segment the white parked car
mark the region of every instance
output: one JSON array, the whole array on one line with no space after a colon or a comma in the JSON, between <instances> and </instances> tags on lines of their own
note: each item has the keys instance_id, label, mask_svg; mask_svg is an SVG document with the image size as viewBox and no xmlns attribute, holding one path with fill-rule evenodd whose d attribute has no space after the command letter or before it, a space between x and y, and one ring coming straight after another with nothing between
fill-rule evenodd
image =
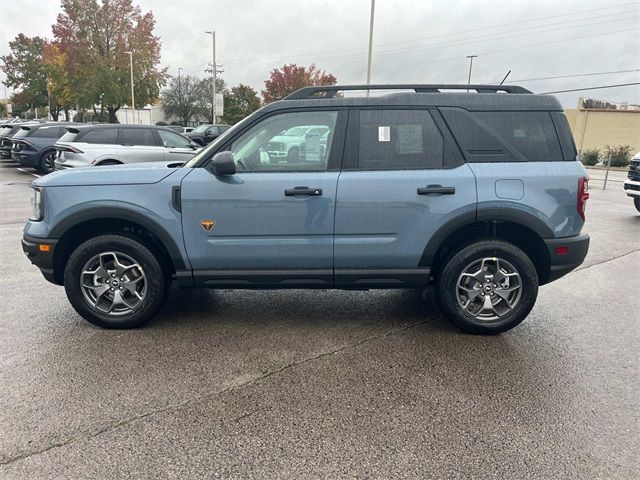
<instances>
[{"instance_id":1,"label":"white parked car","mask_svg":"<svg viewBox=\"0 0 640 480\"><path fill-rule=\"evenodd\" d=\"M87 126L76 126L67 128L67 132L54 145L57 151L55 162L55 170L77 167L98 166L147 162L168 161L185 162L197 153L201 147L182 135L166 127L139 125L102 124Z\"/></svg>"}]
</instances>

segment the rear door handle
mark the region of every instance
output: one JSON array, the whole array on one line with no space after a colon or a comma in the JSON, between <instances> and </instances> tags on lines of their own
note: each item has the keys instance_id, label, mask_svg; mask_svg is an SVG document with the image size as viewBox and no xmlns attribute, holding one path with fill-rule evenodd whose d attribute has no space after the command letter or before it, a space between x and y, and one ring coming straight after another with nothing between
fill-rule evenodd
<instances>
[{"instance_id":1,"label":"rear door handle","mask_svg":"<svg viewBox=\"0 0 640 480\"><path fill-rule=\"evenodd\" d=\"M455 194L455 187L444 187L440 185L428 185L427 187L417 188L417 195L451 195Z\"/></svg>"},{"instance_id":2,"label":"rear door handle","mask_svg":"<svg viewBox=\"0 0 640 480\"><path fill-rule=\"evenodd\" d=\"M321 196L323 192L321 188L297 187L292 188L294 189L286 189L284 192L286 197L287 196L305 195L310 196Z\"/></svg>"}]
</instances>

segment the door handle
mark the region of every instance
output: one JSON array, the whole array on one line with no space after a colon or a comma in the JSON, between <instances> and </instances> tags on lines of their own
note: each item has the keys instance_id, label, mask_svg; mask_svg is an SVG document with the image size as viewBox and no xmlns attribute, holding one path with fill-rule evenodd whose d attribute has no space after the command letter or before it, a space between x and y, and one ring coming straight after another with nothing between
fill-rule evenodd
<instances>
[{"instance_id":1,"label":"door handle","mask_svg":"<svg viewBox=\"0 0 640 480\"><path fill-rule=\"evenodd\" d=\"M287 196L305 195L310 196L321 196L323 192L321 188L297 187L292 188L294 189L285 189L284 193L286 197Z\"/></svg>"},{"instance_id":2,"label":"door handle","mask_svg":"<svg viewBox=\"0 0 640 480\"><path fill-rule=\"evenodd\" d=\"M455 194L455 187L444 187L440 185L428 185L427 187L417 188L417 195L451 195Z\"/></svg>"}]
</instances>

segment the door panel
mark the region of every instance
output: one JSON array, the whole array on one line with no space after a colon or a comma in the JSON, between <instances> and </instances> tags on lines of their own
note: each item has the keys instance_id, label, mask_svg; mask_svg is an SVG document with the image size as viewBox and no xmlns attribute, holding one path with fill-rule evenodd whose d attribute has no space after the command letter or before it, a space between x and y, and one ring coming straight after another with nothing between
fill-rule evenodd
<instances>
[{"instance_id":1,"label":"door panel","mask_svg":"<svg viewBox=\"0 0 640 480\"><path fill-rule=\"evenodd\" d=\"M339 179L337 196L335 246L335 270L353 268L418 268L424 247L433 233L448 220L466 212L475 212L476 193L474 176L467 164L452 169L361 172L343 172ZM418 194L418 189L435 186L455 188L455 194Z\"/></svg>"},{"instance_id":2,"label":"door panel","mask_svg":"<svg viewBox=\"0 0 640 480\"><path fill-rule=\"evenodd\" d=\"M427 108L415 109L390 108L386 109L355 109L350 114L347 149L343 163L351 168L342 172L339 178L336 205L334 259L336 285L358 282L351 271L371 269L373 273L368 278L387 278L381 285L426 282L426 265L421 267L420 262L426 244L435 231L450 219L468 212L476 213L476 187L475 178L469 166L462 161L450 135L437 113ZM413 275L422 268L422 279Z\"/></svg>"},{"instance_id":3,"label":"door panel","mask_svg":"<svg viewBox=\"0 0 640 480\"><path fill-rule=\"evenodd\" d=\"M338 172L256 173L240 173L226 177L218 177L203 168L196 168L182 181L182 209L185 244L194 270L237 269L331 269L333 257L333 226ZM285 191L296 187L307 187L321 191L322 195L286 195ZM216 222L208 232L200 223L204 220L211 220Z\"/></svg>"},{"instance_id":4,"label":"door panel","mask_svg":"<svg viewBox=\"0 0 640 480\"><path fill-rule=\"evenodd\" d=\"M125 163L154 162L165 161L164 147L158 145L153 129L141 128L120 128L117 148L120 159Z\"/></svg>"},{"instance_id":5,"label":"door panel","mask_svg":"<svg viewBox=\"0 0 640 480\"><path fill-rule=\"evenodd\" d=\"M196 284L206 285L259 286L330 286L333 281L333 244L335 201L346 121L346 111L284 111L266 115L218 148L232 152L237 170L233 175L215 175L206 168L194 168L182 182L182 210L185 245L194 270ZM269 153L268 145L285 145L292 137L302 142L296 158L283 158ZM322 145L317 135L300 137L297 132L312 127L326 127L330 133Z\"/></svg>"}]
</instances>

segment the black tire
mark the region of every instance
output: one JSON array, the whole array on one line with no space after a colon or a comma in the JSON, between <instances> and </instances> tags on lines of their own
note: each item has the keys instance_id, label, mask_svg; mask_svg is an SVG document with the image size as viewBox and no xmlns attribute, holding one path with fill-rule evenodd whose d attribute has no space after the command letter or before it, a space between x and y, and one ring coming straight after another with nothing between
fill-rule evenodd
<instances>
[{"instance_id":1,"label":"black tire","mask_svg":"<svg viewBox=\"0 0 640 480\"><path fill-rule=\"evenodd\" d=\"M121 165L122 163L118 161L114 160L106 160L98 164L98 166L106 166Z\"/></svg>"},{"instance_id":2,"label":"black tire","mask_svg":"<svg viewBox=\"0 0 640 480\"><path fill-rule=\"evenodd\" d=\"M634 203L635 207L639 213L640 211L640 196L636 196L635 198L634 196Z\"/></svg>"},{"instance_id":3,"label":"black tire","mask_svg":"<svg viewBox=\"0 0 640 480\"><path fill-rule=\"evenodd\" d=\"M538 279L536 270L530 259L522 250L510 243L498 240L483 240L464 247L451 256L445 264L437 280L436 289L440 307L451 322L464 331L477 334L498 334L513 328L525 319L535 304L538 290ZM496 283L484 284L494 276L490 275L495 265L500 265L500 270L510 274L513 269L519 276L513 275ZM486 315L486 319L479 318L487 301L485 297L492 302L491 309ZM482 282L476 279L471 273L475 272L478 267L476 275L482 278ZM513 284L520 285L519 293ZM463 300L469 309L463 308ZM486 273L480 267L485 265ZM486 259L486 263L482 264L482 259ZM467 290L473 297L467 296ZM508 299L502 298L504 294ZM462 286L471 287L466 289Z\"/></svg>"},{"instance_id":4,"label":"black tire","mask_svg":"<svg viewBox=\"0 0 640 480\"><path fill-rule=\"evenodd\" d=\"M38 169L41 173L46 174L52 173L55 169L55 158L57 151L55 150L48 150L41 155L40 162Z\"/></svg>"},{"instance_id":5,"label":"black tire","mask_svg":"<svg viewBox=\"0 0 640 480\"><path fill-rule=\"evenodd\" d=\"M168 289L169 277L166 269L153 252L153 248L138 238L121 234L108 234L93 238L83 243L73 251L65 267L64 278L65 291L70 302L76 311L89 322L100 327L122 329L139 327L149 320L161 307ZM102 253L106 256L111 252L116 252L124 257L128 257L140 266L144 276L144 290L138 305L128 313L110 314L91 304L85 296L86 289L81 287L81 274L87 263ZM103 294L107 301L115 295L108 291ZM106 277L113 282L119 279ZM100 282L96 284L105 286Z\"/></svg>"}]
</instances>

